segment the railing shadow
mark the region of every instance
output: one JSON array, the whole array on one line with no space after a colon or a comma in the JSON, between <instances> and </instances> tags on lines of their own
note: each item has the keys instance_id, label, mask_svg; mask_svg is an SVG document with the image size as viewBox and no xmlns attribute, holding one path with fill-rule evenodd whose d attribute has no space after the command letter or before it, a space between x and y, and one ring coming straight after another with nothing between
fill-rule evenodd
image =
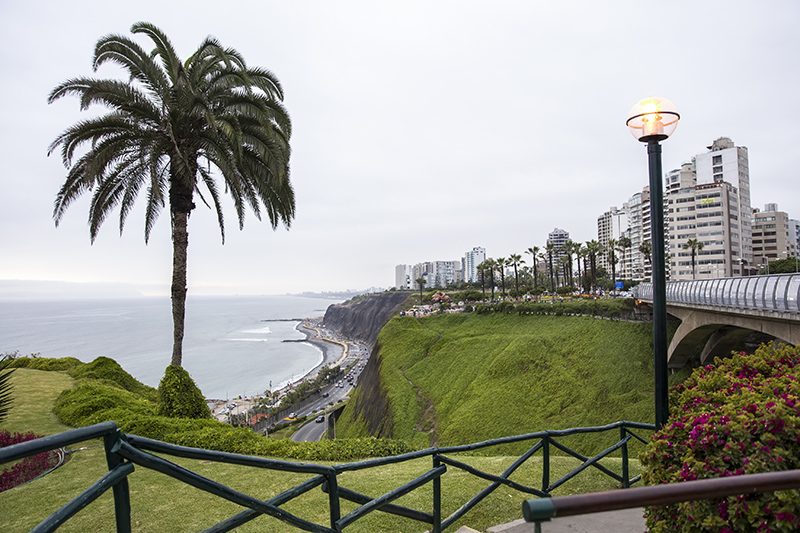
<instances>
[{"instance_id":1,"label":"railing shadow","mask_svg":"<svg viewBox=\"0 0 800 533\"><path fill-rule=\"evenodd\" d=\"M427 524L434 533L440 533L452 525L498 488L503 487L542 498L549 498L551 492L587 469L596 469L626 488L640 479L629 475L628 443L632 440L647 443L633 430L654 430L654 425L623 421L598 427L539 432L464 445L427 449L400 455L329 466L310 463L299 463L179 446L120 432L114 422L107 422L25 442L0 449L0 464L92 439L102 438L109 471L101 479L39 524L33 531L53 531L108 490L113 490L117 532L131 532L131 509L128 479L136 465L156 471L220 498L246 508L204 531L218 533L231 531L261 515L271 516L304 531L319 532L340 532L373 511L380 511ZM266 500L248 495L196 473L160 456L206 460L243 466L310 475L309 479ZM370 496L339 485L339 476L344 473L425 458L431 457L432 467L416 478L382 495ZM442 477L449 468L456 468L488 483L486 487L446 518L442 517ZM484 472L455 458L454 454L479 451L490 447L532 441L532 445L499 475ZM329 522L324 526L291 513L281 506L317 487L327 493ZM619 441L593 457L587 457L563 444L563 438L573 435L617 431ZM540 451L542 458L541 485L529 486L510 480L510 476ZM394 501L428 484L432 485L431 513L398 505ZM580 461L579 466L557 480L551 480L551 453L558 450ZM616 472L600 463L601 459L621 453L621 472ZM354 510L342 516L341 499L358 504Z\"/></svg>"}]
</instances>

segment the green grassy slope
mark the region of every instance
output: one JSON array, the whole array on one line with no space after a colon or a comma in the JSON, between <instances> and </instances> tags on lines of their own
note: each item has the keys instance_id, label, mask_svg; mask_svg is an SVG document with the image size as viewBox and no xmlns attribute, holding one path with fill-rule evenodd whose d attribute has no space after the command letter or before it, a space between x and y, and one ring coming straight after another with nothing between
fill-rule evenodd
<instances>
[{"instance_id":1,"label":"green grassy slope","mask_svg":"<svg viewBox=\"0 0 800 533\"><path fill-rule=\"evenodd\" d=\"M381 361L380 380L389 397L394 436L417 446L462 444L498 437L552 429L601 425L621 420L653 422L652 326L648 324L612 321L585 317L526 316L512 314L462 314L430 316L419 321L409 317L396 317L382 330L379 340ZM357 411L348 405L337 427L338 436L362 433L366 423L353 414ZM357 389L350 404L356 406L362 391Z\"/></svg>"}]
</instances>

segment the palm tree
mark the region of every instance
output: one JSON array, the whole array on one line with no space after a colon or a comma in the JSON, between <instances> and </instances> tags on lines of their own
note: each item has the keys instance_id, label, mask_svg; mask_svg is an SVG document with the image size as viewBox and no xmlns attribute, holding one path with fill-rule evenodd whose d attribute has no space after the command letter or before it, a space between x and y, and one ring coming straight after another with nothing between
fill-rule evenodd
<instances>
[{"instance_id":1,"label":"palm tree","mask_svg":"<svg viewBox=\"0 0 800 533\"><path fill-rule=\"evenodd\" d=\"M549 266L550 283L551 287L551 293L555 292L554 274L553 261L553 254L557 251L554 243L548 242L545 247L545 253L547 254L547 258Z\"/></svg>"},{"instance_id":2,"label":"palm tree","mask_svg":"<svg viewBox=\"0 0 800 533\"><path fill-rule=\"evenodd\" d=\"M623 267L622 276L625 280L625 268L626 264L625 260L626 252L632 245L632 242L630 238L626 236L621 236L617 243L618 250L622 253L622 263Z\"/></svg>"},{"instance_id":3,"label":"palm tree","mask_svg":"<svg viewBox=\"0 0 800 533\"><path fill-rule=\"evenodd\" d=\"M537 266L540 249L538 246L529 247L525 252L531 254L532 258L533 280L534 286L533 284L534 291L538 284L537 272L538 270Z\"/></svg>"},{"instance_id":4,"label":"palm tree","mask_svg":"<svg viewBox=\"0 0 800 533\"><path fill-rule=\"evenodd\" d=\"M420 277L415 280L419 287L420 291L420 305L422 305L423 293L423 289L426 282L426 280L424 277Z\"/></svg>"},{"instance_id":5,"label":"palm tree","mask_svg":"<svg viewBox=\"0 0 800 533\"><path fill-rule=\"evenodd\" d=\"M274 230L281 221L288 228L295 213L294 192L289 180L291 122L282 104L283 90L274 75L265 69L247 67L241 55L208 36L186 62L181 62L167 36L154 25L139 22L133 25L130 32L149 36L155 47L149 52L128 37L113 34L103 37L96 43L93 64L95 70L105 63L115 63L127 71L130 79L73 78L57 86L49 96L50 104L68 94L80 97L82 110L99 103L109 109L105 114L79 122L61 133L49 147L49 154L59 147L68 175L56 198L53 216L57 226L69 205L85 192L93 191L89 212L90 239L93 243L105 218L118 206L120 232L140 192L145 191L145 240L146 244L160 211L169 204L173 249L173 268L171 290L174 333L172 365L181 366L187 284L188 219L198 197L206 204L213 203L224 243L221 189L231 195L241 230L247 206L260 220L263 209ZM75 160L75 150L84 145L87 152ZM212 168L220 172L222 184L218 184Z\"/></svg>"},{"instance_id":6,"label":"palm tree","mask_svg":"<svg viewBox=\"0 0 800 533\"><path fill-rule=\"evenodd\" d=\"M521 263L523 263L521 255L517 254L510 254L509 260L509 265L513 266L514 270L515 278L515 293L517 298L519 298L519 277L518 268Z\"/></svg>"},{"instance_id":7,"label":"palm tree","mask_svg":"<svg viewBox=\"0 0 800 533\"><path fill-rule=\"evenodd\" d=\"M691 249L691 258L693 279L695 279L695 263L697 253L704 248L704 243L701 242L696 239L688 239L686 243L683 245L683 249Z\"/></svg>"},{"instance_id":8,"label":"palm tree","mask_svg":"<svg viewBox=\"0 0 800 533\"><path fill-rule=\"evenodd\" d=\"M639 248L640 253L642 253L644 260L648 263L652 263L652 246L650 241L643 241Z\"/></svg>"},{"instance_id":9,"label":"palm tree","mask_svg":"<svg viewBox=\"0 0 800 533\"><path fill-rule=\"evenodd\" d=\"M482 263L485 264L485 269L489 272L490 276L491 290L491 298L492 302L494 301L495 283L494 278L494 274L497 267L497 263L493 258L488 258Z\"/></svg>"},{"instance_id":10,"label":"palm tree","mask_svg":"<svg viewBox=\"0 0 800 533\"><path fill-rule=\"evenodd\" d=\"M591 278L591 288L594 289L596 285L596 260L598 255L604 251L604 246L596 240L589 240L586 244L588 254L590 262Z\"/></svg>"},{"instance_id":11,"label":"palm tree","mask_svg":"<svg viewBox=\"0 0 800 533\"><path fill-rule=\"evenodd\" d=\"M559 271L563 272L563 277L564 283L562 286L569 286L568 280L571 260L568 256L564 255L564 256L559 257L557 261L559 265Z\"/></svg>"},{"instance_id":12,"label":"palm tree","mask_svg":"<svg viewBox=\"0 0 800 533\"><path fill-rule=\"evenodd\" d=\"M570 239L567 240L562 249L566 255L567 261L567 270L564 277L569 279L568 285L572 286L574 285L573 274L573 264L572 257L576 250L576 243Z\"/></svg>"},{"instance_id":13,"label":"palm tree","mask_svg":"<svg viewBox=\"0 0 800 533\"><path fill-rule=\"evenodd\" d=\"M615 253L618 247L618 240L609 237L607 245L608 260L611 266L612 274L612 290L616 291L616 264L618 261Z\"/></svg>"},{"instance_id":14,"label":"palm tree","mask_svg":"<svg viewBox=\"0 0 800 533\"><path fill-rule=\"evenodd\" d=\"M584 292L584 278L586 277L587 271L586 260L588 256L588 250L586 246L579 243L577 243L577 250L578 272L579 283L581 294ZM583 268L581 271L581 260L583 260Z\"/></svg>"},{"instance_id":15,"label":"palm tree","mask_svg":"<svg viewBox=\"0 0 800 533\"><path fill-rule=\"evenodd\" d=\"M485 302L485 273L488 267L485 260L476 266L477 269L480 274L481 278L481 286L483 295L483 299Z\"/></svg>"},{"instance_id":16,"label":"palm tree","mask_svg":"<svg viewBox=\"0 0 800 533\"><path fill-rule=\"evenodd\" d=\"M506 298L505 283L505 271L506 267L510 265L509 259L503 258L501 257L496 260L496 268L497 268L501 278L501 287L504 300Z\"/></svg>"}]
</instances>

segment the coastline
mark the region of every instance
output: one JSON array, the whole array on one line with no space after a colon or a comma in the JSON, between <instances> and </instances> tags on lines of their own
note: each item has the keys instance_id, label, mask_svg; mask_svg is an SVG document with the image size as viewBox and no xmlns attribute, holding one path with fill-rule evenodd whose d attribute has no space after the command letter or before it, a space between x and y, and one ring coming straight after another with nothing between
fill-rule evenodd
<instances>
[{"instance_id":1,"label":"coastline","mask_svg":"<svg viewBox=\"0 0 800 533\"><path fill-rule=\"evenodd\" d=\"M317 329L306 326L304 322L299 322L295 329L300 332L306 335L305 341L319 348L323 352L322 361L308 372L302 378L308 377L314 375L323 365L330 365L345 357L345 350L343 346L337 342L320 338Z\"/></svg>"}]
</instances>

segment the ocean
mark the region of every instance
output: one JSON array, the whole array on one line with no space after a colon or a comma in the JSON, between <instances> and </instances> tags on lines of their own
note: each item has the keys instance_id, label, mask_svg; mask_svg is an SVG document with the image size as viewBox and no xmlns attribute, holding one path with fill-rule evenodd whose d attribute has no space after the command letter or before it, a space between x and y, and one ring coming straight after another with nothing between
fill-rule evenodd
<instances>
[{"instance_id":1,"label":"ocean","mask_svg":"<svg viewBox=\"0 0 800 533\"><path fill-rule=\"evenodd\" d=\"M238 296L214 297L191 296L187 297L183 357L183 366L191 375L206 397L222 399L260 394L270 388L275 389L300 378L322 362L322 350L308 342L281 342L286 339L302 339L306 336L295 329L300 319L323 316L327 307L341 300L286 295L282 296ZM171 305L169 297L141 297L125 299L60 300L0 301L0 353L19 351L20 355L36 353L43 357L74 357L87 363L99 356L107 356L117 361L126 371L145 384L157 387L166 366L170 363L172 350L172 328Z\"/></svg>"}]
</instances>

